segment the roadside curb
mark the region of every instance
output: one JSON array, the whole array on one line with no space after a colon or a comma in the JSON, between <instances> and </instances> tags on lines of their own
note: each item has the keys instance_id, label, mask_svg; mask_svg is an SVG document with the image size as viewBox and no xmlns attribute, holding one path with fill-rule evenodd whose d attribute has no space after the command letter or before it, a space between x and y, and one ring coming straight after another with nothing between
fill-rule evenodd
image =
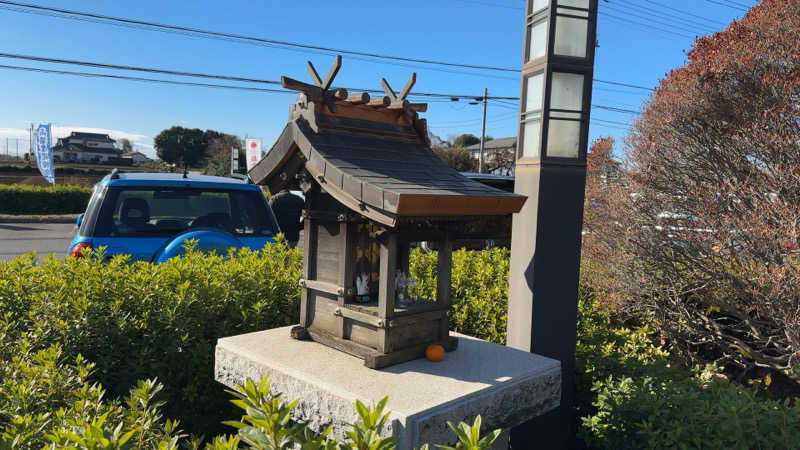
<instances>
[{"instance_id":1,"label":"roadside curb","mask_svg":"<svg viewBox=\"0 0 800 450\"><path fill-rule=\"evenodd\" d=\"M0 224L5 223L76 223L77 214L72 215L0 215Z\"/></svg>"}]
</instances>

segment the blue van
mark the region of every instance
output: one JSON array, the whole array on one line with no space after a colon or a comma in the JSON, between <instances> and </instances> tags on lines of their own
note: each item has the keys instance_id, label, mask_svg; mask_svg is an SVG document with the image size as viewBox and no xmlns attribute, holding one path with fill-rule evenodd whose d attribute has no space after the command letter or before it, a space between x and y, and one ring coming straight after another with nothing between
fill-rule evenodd
<instances>
[{"instance_id":1,"label":"blue van","mask_svg":"<svg viewBox=\"0 0 800 450\"><path fill-rule=\"evenodd\" d=\"M96 184L85 213L77 217L78 230L69 247L68 254L80 258L82 249L104 247L106 255L127 254L134 260L143 260L157 263L182 253L184 240L195 239L200 250L225 253L229 247L259 249L275 241L274 237L280 230L260 187L247 180L202 175L163 173L120 173L116 169Z\"/></svg>"}]
</instances>

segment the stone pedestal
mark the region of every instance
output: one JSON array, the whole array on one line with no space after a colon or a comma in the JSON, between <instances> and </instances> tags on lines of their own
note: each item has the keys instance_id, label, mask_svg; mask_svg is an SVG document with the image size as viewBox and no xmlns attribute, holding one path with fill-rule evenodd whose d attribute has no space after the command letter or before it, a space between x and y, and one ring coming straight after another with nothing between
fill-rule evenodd
<instances>
[{"instance_id":1,"label":"stone pedestal","mask_svg":"<svg viewBox=\"0 0 800 450\"><path fill-rule=\"evenodd\" d=\"M444 361L436 362L420 359L377 370L366 368L362 360L312 341L300 341L290 338L289 327L219 339L216 350L215 379L231 388L249 378L258 381L265 373L269 374L271 389L282 394L287 401L300 398L293 415L296 420L305 422L317 431L332 423L332 436L343 440L350 424L357 419L353 404L357 399L367 404L376 403L384 396L389 396L390 421L384 433L397 435L398 450L411 449L425 443L450 443L455 439L445 422L471 422L478 413L483 417L483 430L513 427L557 407L560 399L560 364L556 360L454 333L459 339L458 350L446 354Z\"/></svg>"}]
</instances>

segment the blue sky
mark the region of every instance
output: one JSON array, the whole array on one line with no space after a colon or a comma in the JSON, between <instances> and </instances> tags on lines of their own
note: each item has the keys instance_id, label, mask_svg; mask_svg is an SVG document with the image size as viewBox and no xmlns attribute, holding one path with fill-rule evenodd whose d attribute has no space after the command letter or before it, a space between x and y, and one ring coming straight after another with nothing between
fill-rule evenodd
<instances>
[{"instance_id":1,"label":"blue sky","mask_svg":"<svg viewBox=\"0 0 800 450\"><path fill-rule=\"evenodd\" d=\"M35 4L311 44L402 56L512 68L520 66L524 1L508 0L304 1L139 1L133 2L28 0ZM16 137L24 138L20 145L27 145L27 127L31 121L55 123L57 136L73 130L110 131L115 138L130 137L141 151L152 154L152 139L159 131L175 124L261 138L268 149L283 127L293 95L191 87L26 72L0 69L0 154L5 152L5 138L9 136L13 155ZM323 75L332 61L331 55L157 32L0 9L0 52L278 80L281 74L308 81L304 63L309 58ZM682 64L695 36L721 29L744 12L734 5L754 5L754 0L600 0L595 78L652 87L672 68ZM453 69L412 63L382 62L345 56L334 85L378 89L383 76L398 91L413 70L418 73L414 91L481 96L486 87L490 95L516 96L520 93L518 73ZM441 100L430 102L426 117L432 132L444 138L462 133L480 134L481 105ZM638 111L649 91L595 83L593 104ZM486 133L497 138L516 134L515 102L489 102ZM620 140L634 114L593 109L590 136L611 135ZM0 64L101 73L120 73L114 71L0 58ZM128 75L191 81L204 81L177 77L124 73Z\"/></svg>"}]
</instances>

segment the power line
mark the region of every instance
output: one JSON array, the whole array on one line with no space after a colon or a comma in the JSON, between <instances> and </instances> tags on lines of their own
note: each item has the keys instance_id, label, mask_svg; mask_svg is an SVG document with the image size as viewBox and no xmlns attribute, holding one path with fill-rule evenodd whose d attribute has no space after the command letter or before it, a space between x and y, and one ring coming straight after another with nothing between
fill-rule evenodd
<instances>
[{"instance_id":1,"label":"power line","mask_svg":"<svg viewBox=\"0 0 800 450\"><path fill-rule=\"evenodd\" d=\"M654 24L666 26L671 30L681 31L696 34L705 34L705 31L699 32L692 27L676 22L668 22L663 20L659 20L655 14L651 13L647 15L641 14L631 8L620 5L620 9L615 6L603 4L604 9L623 14L630 18L642 19L647 22L642 24L650 25ZM618 18L622 19L617 16L613 16Z\"/></svg>"},{"instance_id":2,"label":"power line","mask_svg":"<svg viewBox=\"0 0 800 450\"><path fill-rule=\"evenodd\" d=\"M632 126L631 125L630 123L621 122L592 117L592 118L589 120L594 121L602 122L615 125L620 125L628 127Z\"/></svg>"},{"instance_id":3,"label":"power line","mask_svg":"<svg viewBox=\"0 0 800 450\"><path fill-rule=\"evenodd\" d=\"M201 83L170 80L157 79L110 74L105 74L85 72L80 72L38 68L22 66L6 65L0 65L0 69L16 70L34 72L87 77L94 78L105 78L166 84L171 84L200 87L233 89L262 92L294 94L294 91L276 89L251 87L245 86L223 85L207 83Z\"/></svg>"},{"instance_id":4,"label":"power line","mask_svg":"<svg viewBox=\"0 0 800 450\"><path fill-rule=\"evenodd\" d=\"M149 67L143 67L105 63L92 61L86 61L58 58L54 58L38 56L7 53L0 52L0 57L7 58L61 64L75 65L108 69L135 71L192 77L219 79L231 81L236 81L280 85L280 81L255 78L250 78L227 75L191 72ZM438 97L450 99L453 98L480 98L475 95L434 93L420 92L412 92L408 95L423 97ZM384 93L379 89L368 89L346 88L352 91L375 92ZM495 99L518 100L518 97L493 96L489 96L488 99Z\"/></svg>"},{"instance_id":5,"label":"power line","mask_svg":"<svg viewBox=\"0 0 800 450\"><path fill-rule=\"evenodd\" d=\"M313 53L325 52L358 55L387 60L395 60L428 64L507 72L519 72L519 68L500 67L448 62L417 58L393 56L354 50L341 49L288 41L283 41L231 33L213 31L168 24L164 24L65 9L49 7L38 5L7 0L0 0L0 5L8 5L20 8L28 8L29 10L18 9L5 7L5 9L17 12L46 12L63 15L55 16L70 19L86 19L125 26L140 26L191 35L199 35L227 40L255 42L272 46L298 47ZM605 80L595 79L595 82L649 90L653 90L652 88ZM475 74L467 72L457 72L464 74ZM503 79L517 80L517 78L507 78Z\"/></svg>"},{"instance_id":6,"label":"power line","mask_svg":"<svg viewBox=\"0 0 800 450\"><path fill-rule=\"evenodd\" d=\"M633 114L639 115L642 111L638 111L629 109L610 106L606 105L592 104L591 107L594 108L601 109L614 112Z\"/></svg>"},{"instance_id":7,"label":"power line","mask_svg":"<svg viewBox=\"0 0 800 450\"><path fill-rule=\"evenodd\" d=\"M657 5L663 8L670 10L696 18L704 20L711 23L714 23L721 26L725 26L727 23L712 19L708 18L694 14L690 12L675 8L665 4L657 2L653 0L643 0L652 4Z\"/></svg>"},{"instance_id":8,"label":"power line","mask_svg":"<svg viewBox=\"0 0 800 450\"><path fill-rule=\"evenodd\" d=\"M747 11L747 6L740 4L732 2L728 3L720 1L712 0L705 0L706 2L738 10L743 11Z\"/></svg>"},{"instance_id":9,"label":"power line","mask_svg":"<svg viewBox=\"0 0 800 450\"><path fill-rule=\"evenodd\" d=\"M61 64L66 64L100 68L122 70L135 71L192 77L197 77L219 79L235 81L280 85L280 81L214 74L210 74L191 72L164 69L141 67L84 61L73 60L26 55L0 52L0 57Z\"/></svg>"},{"instance_id":10,"label":"power line","mask_svg":"<svg viewBox=\"0 0 800 450\"><path fill-rule=\"evenodd\" d=\"M102 78L133 81L201 87L214 88L234 89L260 92L283 93L294 93L294 91L281 89L259 88L247 86L229 85L224 85L209 83L202 83L127 76L123 75L70 71L11 65L0 65L2 69L77 76L96 78ZM598 108L616 112L639 114L639 111L605 105L592 104L592 108ZM456 98L478 98L475 96L458 96L451 94L427 93L418 93L414 95L425 96L445 97ZM516 97L488 97L487 98L497 99L520 100ZM372 92L378 91L376 90L355 89L359 91ZM510 109L512 105L504 106ZM7 54L0 54L2 56Z\"/></svg>"},{"instance_id":11,"label":"power line","mask_svg":"<svg viewBox=\"0 0 800 450\"><path fill-rule=\"evenodd\" d=\"M690 20L673 14L667 13L642 5L638 5L627 0L615 0L614 3L621 2L625 4L611 6L610 2L605 7L619 12L650 21L654 23L673 27L680 30L687 31L692 33L705 34L715 31L715 28L709 25L695 22ZM623 9L613 9L618 6ZM699 31L696 27L700 27Z\"/></svg>"},{"instance_id":12,"label":"power line","mask_svg":"<svg viewBox=\"0 0 800 450\"><path fill-rule=\"evenodd\" d=\"M112 64L102 62L77 60L0 52L0 57L52 63L84 66L109 69L135 71L192 77L196 77L267 84L280 85L280 81L274 80L217 74L182 71L171 69ZM431 93L424 92L412 92L408 95L423 97L471 99L481 99L482 96L463 94ZM652 88L626 83L595 79L596 82L607 84L652 91ZM518 101L520 97L510 96L487 96L488 99L497 101L504 100ZM376 93L382 93L382 90L374 89L346 88L349 90Z\"/></svg>"},{"instance_id":13,"label":"power line","mask_svg":"<svg viewBox=\"0 0 800 450\"><path fill-rule=\"evenodd\" d=\"M593 81L604 84L633 88L638 89L650 91L655 91L654 88L627 83L614 81L602 80L595 78Z\"/></svg>"},{"instance_id":14,"label":"power line","mask_svg":"<svg viewBox=\"0 0 800 450\"><path fill-rule=\"evenodd\" d=\"M506 72L519 72L518 68L512 68L434 60L419 58L390 55L331 47L245 35L241 34L202 29L177 25L167 24L80 11L5 0L0 0L1 4L73 16L82 17L105 21L146 27L202 35L249 41L282 46L368 57L372 58L402 61L434 65Z\"/></svg>"},{"instance_id":15,"label":"power line","mask_svg":"<svg viewBox=\"0 0 800 450\"><path fill-rule=\"evenodd\" d=\"M658 27L650 24L644 23L624 17L615 16L615 15L603 12L602 17L606 17L625 23L636 25L643 27L652 32L654 30L665 33L685 38L692 38L695 36L688 35L681 33L676 32L671 30ZM599 5L603 8L609 8L604 4Z\"/></svg>"}]
</instances>

